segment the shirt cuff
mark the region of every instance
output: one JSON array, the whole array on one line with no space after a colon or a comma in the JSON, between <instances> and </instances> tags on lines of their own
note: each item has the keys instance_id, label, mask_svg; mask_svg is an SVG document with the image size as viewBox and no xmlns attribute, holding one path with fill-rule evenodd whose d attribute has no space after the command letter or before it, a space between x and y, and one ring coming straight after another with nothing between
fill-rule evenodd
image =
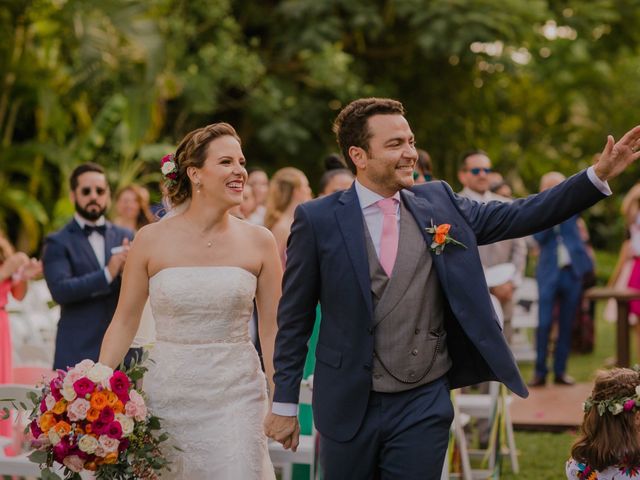
<instances>
[{"instance_id":1,"label":"shirt cuff","mask_svg":"<svg viewBox=\"0 0 640 480\"><path fill-rule=\"evenodd\" d=\"M278 415L283 416L296 417L298 413L298 405L294 403L273 402L272 407L272 413Z\"/></svg>"},{"instance_id":2,"label":"shirt cuff","mask_svg":"<svg viewBox=\"0 0 640 480\"><path fill-rule=\"evenodd\" d=\"M110 284L112 283L113 279L107 267L106 266L103 270L107 283Z\"/></svg>"},{"instance_id":3,"label":"shirt cuff","mask_svg":"<svg viewBox=\"0 0 640 480\"><path fill-rule=\"evenodd\" d=\"M589 179L598 190L605 195L608 196L612 195L612 192L607 182L600 179L598 177L595 173L593 166L589 166L586 172Z\"/></svg>"}]
</instances>

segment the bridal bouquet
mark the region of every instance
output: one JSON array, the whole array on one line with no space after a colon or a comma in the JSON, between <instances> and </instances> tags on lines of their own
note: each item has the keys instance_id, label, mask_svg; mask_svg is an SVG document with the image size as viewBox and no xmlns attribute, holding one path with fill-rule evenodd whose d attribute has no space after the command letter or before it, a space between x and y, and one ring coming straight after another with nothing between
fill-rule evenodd
<instances>
[{"instance_id":1,"label":"bridal bouquet","mask_svg":"<svg viewBox=\"0 0 640 480\"><path fill-rule=\"evenodd\" d=\"M168 438L168 434L160 432L160 420L148 411L143 394L134 386L134 382L142 378L146 368L139 364L133 364L126 372L114 370L104 365L88 360L84 360L66 371L58 370L57 376L44 386L40 395L32 394L34 406L29 427L33 438L32 446L36 449L30 456L31 460L40 464L44 479L61 479L51 468L55 462L63 466L64 479L79 479L81 470L94 471L98 480L157 479L160 471L167 468L168 463L158 447Z\"/></svg>"}]
</instances>

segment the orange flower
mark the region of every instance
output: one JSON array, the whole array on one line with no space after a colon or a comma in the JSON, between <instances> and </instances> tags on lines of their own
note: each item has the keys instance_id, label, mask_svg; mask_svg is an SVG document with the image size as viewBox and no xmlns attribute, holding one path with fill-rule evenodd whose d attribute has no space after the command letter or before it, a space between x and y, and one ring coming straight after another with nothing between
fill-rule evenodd
<instances>
[{"instance_id":1,"label":"orange flower","mask_svg":"<svg viewBox=\"0 0 640 480\"><path fill-rule=\"evenodd\" d=\"M451 227L451 225L449 224L442 224L436 227L436 235L442 234L443 235L447 235Z\"/></svg>"},{"instance_id":2,"label":"orange flower","mask_svg":"<svg viewBox=\"0 0 640 480\"><path fill-rule=\"evenodd\" d=\"M102 410L108 404L107 401L107 395L103 392L94 392L91 396L90 403L92 408L99 409L97 410Z\"/></svg>"},{"instance_id":3,"label":"orange flower","mask_svg":"<svg viewBox=\"0 0 640 480\"><path fill-rule=\"evenodd\" d=\"M84 468L90 471L95 471L97 470L97 466L96 462L92 462L86 462L84 466Z\"/></svg>"},{"instance_id":4,"label":"orange flower","mask_svg":"<svg viewBox=\"0 0 640 480\"><path fill-rule=\"evenodd\" d=\"M55 414L59 415L65 412L67 404L67 402L64 398L60 398L62 399L58 400L51 410Z\"/></svg>"},{"instance_id":5,"label":"orange flower","mask_svg":"<svg viewBox=\"0 0 640 480\"><path fill-rule=\"evenodd\" d=\"M115 464L117 461L118 457L118 453L112 452L113 453L109 453L104 459L104 464Z\"/></svg>"},{"instance_id":6,"label":"orange flower","mask_svg":"<svg viewBox=\"0 0 640 480\"><path fill-rule=\"evenodd\" d=\"M114 407L119 400L118 396L113 392L108 390L106 392L106 397L107 405L112 408L114 408Z\"/></svg>"},{"instance_id":7,"label":"orange flower","mask_svg":"<svg viewBox=\"0 0 640 480\"><path fill-rule=\"evenodd\" d=\"M445 243L446 239L446 234L436 233L434 240L437 244L441 245Z\"/></svg>"},{"instance_id":8,"label":"orange flower","mask_svg":"<svg viewBox=\"0 0 640 480\"><path fill-rule=\"evenodd\" d=\"M112 407L114 411L114 413L124 413L125 409L125 407L122 401L118 400L114 406Z\"/></svg>"},{"instance_id":9,"label":"orange flower","mask_svg":"<svg viewBox=\"0 0 640 480\"><path fill-rule=\"evenodd\" d=\"M46 433L57 423L54 414L49 412L45 412L40 418L40 429L45 433Z\"/></svg>"},{"instance_id":10,"label":"orange flower","mask_svg":"<svg viewBox=\"0 0 640 480\"><path fill-rule=\"evenodd\" d=\"M59 434L61 437L64 436L68 435L71 430L71 425L68 423L64 421L58 421L53 428L55 432Z\"/></svg>"},{"instance_id":11,"label":"orange flower","mask_svg":"<svg viewBox=\"0 0 640 480\"><path fill-rule=\"evenodd\" d=\"M92 431L92 425L90 424L86 424L85 428L85 432L86 434L90 434Z\"/></svg>"},{"instance_id":12,"label":"orange flower","mask_svg":"<svg viewBox=\"0 0 640 480\"><path fill-rule=\"evenodd\" d=\"M100 410L96 408L91 407L88 411L86 417L87 420L91 422L97 420L100 414Z\"/></svg>"}]
</instances>

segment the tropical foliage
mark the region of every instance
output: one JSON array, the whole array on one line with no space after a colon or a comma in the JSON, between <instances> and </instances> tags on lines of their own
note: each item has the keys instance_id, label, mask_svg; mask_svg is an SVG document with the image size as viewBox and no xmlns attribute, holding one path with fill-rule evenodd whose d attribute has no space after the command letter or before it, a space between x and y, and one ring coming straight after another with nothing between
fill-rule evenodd
<instances>
[{"instance_id":1,"label":"tropical foliage","mask_svg":"<svg viewBox=\"0 0 640 480\"><path fill-rule=\"evenodd\" d=\"M0 6L0 221L22 248L35 251L44 233L59 226L70 214L67 179L75 164L92 159L107 166L114 189L135 179L156 188L158 162L189 129L224 119L238 128L249 163L272 170L285 165L298 165L314 180L319 174L322 155L336 149L330 126L338 110L353 98L375 95L402 99L420 146L428 150L436 162L436 175L455 184L459 153L472 147L486 149L497 167L513 182L519 195L535 191L540 174L553 169L569 174L587 165L602 148L607 133L617 136L638 122L640 66L639 43L640 0L215 0L5 0ZM610 235L617 202L610 201L591 211L596 242L615 242L621 233L620 226ZM622 193L636 180L638 168L612 186Z\"/></svg>"}]
</instances>

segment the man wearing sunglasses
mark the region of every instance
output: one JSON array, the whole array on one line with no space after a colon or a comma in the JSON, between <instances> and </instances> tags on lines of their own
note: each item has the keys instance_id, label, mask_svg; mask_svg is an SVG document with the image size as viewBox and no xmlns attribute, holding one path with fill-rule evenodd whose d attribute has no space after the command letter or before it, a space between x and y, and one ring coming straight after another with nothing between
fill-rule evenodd
<instances>
[{"instance_id":1,"label":"man wearing sunglasses","mask_svg":"<svg viewBox=\"0 0 640 480\"><path fill-rule=\"evenodd\" d=\"M515 289L521 282L526 265L527 246L523 238L516 238L479 246L478 248L482 265L484 269L504 264L513 264L515 272L510 281L491 287L490 291L500 302L503 312L504 323L503 332L506 339L509 343L512 336L511 319L513 311L513 294ZM458 172L458 179L464 188L458 193L462 196L483 203L487 203L491 201L509 201L511 200L493 193L489 190L490 184L489 175L492 171L491 161L486 152L479 150L471 150L462 154Z\"/></svg>"},{"instance_id":2,"label":"man wearing sunglasses","mask_svg":"<svg viewBox=\"0 0 640 480\"><path fill-rule=\"evenodd\" d=\"M114 313L118 301L120 286L120 275L123 269L133 234L130 230L113 225L105 219L104 215L110 204L110 192L104 170L99 164L87 163L76 167L70 178L70 198L75 208L74 218L60 230L45 238L43 256L44 276L53 299L61 306L61 315L58 327L53 369L64 369L86 359L97 361L102 339Z\"/></svg>"}]
</instances>

